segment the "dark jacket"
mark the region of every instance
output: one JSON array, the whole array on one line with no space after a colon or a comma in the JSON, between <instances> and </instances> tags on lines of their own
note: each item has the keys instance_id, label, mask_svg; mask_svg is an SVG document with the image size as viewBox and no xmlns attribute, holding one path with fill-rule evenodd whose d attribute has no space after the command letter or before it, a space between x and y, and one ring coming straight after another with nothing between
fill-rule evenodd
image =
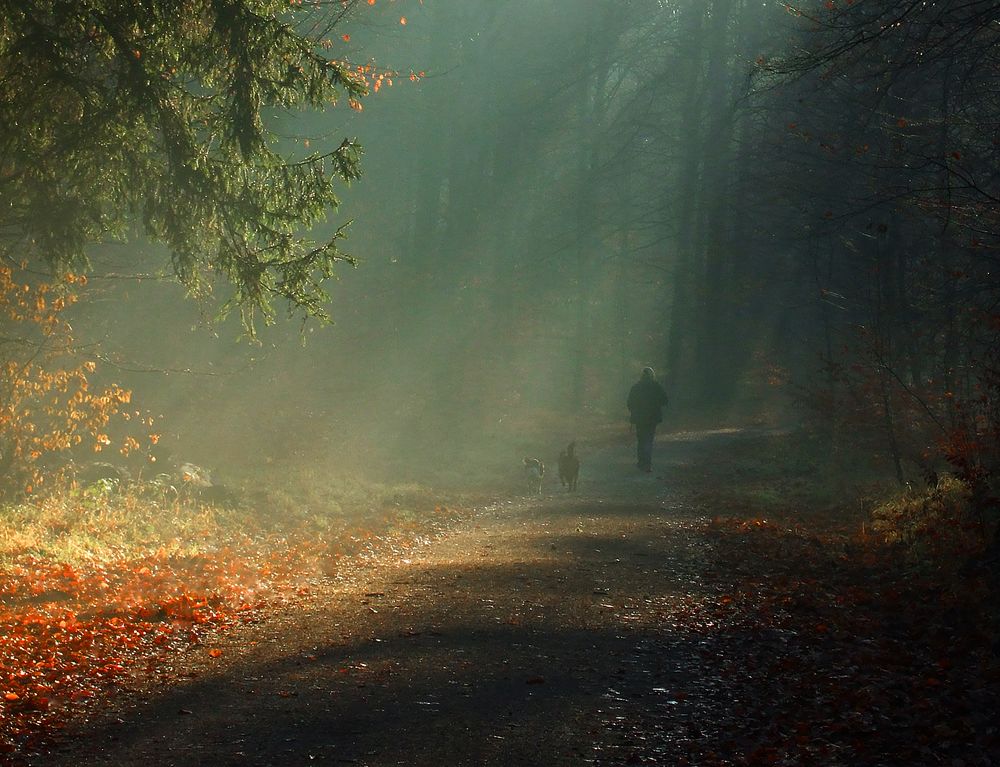
<instances>
[{"instance_id":1,"label":"dark jacket","mask_svg":"<svg viewBox=\"0 0 1000 767\"><path fill-rule=\"evenodd\" d=\"M662 408L668 403L668 398L662 386L654 379L643 379L633 385L628 395L627 404L630 414L630 422L639 426L652 426L662 422Z\"/></svg>"}]
</instances>

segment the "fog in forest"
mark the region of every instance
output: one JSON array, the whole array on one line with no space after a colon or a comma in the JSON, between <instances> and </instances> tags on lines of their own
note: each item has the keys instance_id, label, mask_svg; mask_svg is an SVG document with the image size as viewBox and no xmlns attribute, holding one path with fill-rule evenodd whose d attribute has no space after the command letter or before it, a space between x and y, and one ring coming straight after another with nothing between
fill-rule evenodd
<instances>
[{"instance_id":1,"label":"fog in forest","mask_svg":"<svg viewBox=\"0 0 1000 767\"><path fill-rule=\"evenodd\" d=\"M212 296L185 300L164 247L143 241L91 247L92 276L72 319L81 348L95 348L102 378L132 388L136 406L157 416L158 454L230 470L295 462L382 478L455 480L515 469L524 453L552 459L562 446L611 422L627 428L623 397L643 366L653 366L671 398L666 427L796 423L820 407L833 414L854 387L874 390L853 401L875 444L905 470L922 443L872 425L893 420L889 402L899 396L905 413L917 409L905 393L932 381L937 391L952 390L963 356L979 347L953 310L969 270L967 219L944 213L929 190L951 177L947 149L972 129L940 118L967 96L954 86L938 114L935 98L952 75L938 59L918 71L825 57L853 24L876 23L878 14L837 24L772 3L743 0L504 0L432 0L378 4L339 22L330 35L341 54L392 72L355 112L342 105L328 111L269 114L281 150L292 158L357 137L364 150L362 179L339 190L342 206L318 230L317 239L352 220L344 249L358 259L357 269L343 263L331 288L330 327L278 307L273 326L257 321L258 340L249 339L237 313L218 323L214 315L228 293L223 279ZM871 372L867 382L841 376L857 362ZM912 248L918 242L942 258L930 266Z\"/></svg>"},{"instance_id":2,"label":"fog in forest","mask_svg":"<svg viewBox=\"0 0 1000 767\"><path fill-rule=\"evenodd\" d=\"M273 327L258 323L259 341L248 340L237 316L215 322L219 298L184 301L164 248L140 242L92 248L93 275L72 322L82 345L99 344L102 376L132 388L136 405L157 415L158 454L226 469L292 460L377 476L440 477L517 465L524 451L547 456L608 418L624 421L624 396L643 365L655 366L672 395L671 415L682 422L701 412L747 417L762 414L767 389L751 377L776 348L785 310L758 300L721 306L708 281L711 259L744 262L752 240L774 241L754 224L751 205L772 191L747 195L749 172L730 177L738 140L750 127L733 110L767 20L782 20L773 7L730 5L721 35L701 8L655 3L436 0L367 14L346 25L351 56L401 73L364 102L364 110L278 116L275 129L291 154L356 136L364 147L363 178L340 192L342 204L323 232L353 219L345 250L360 259L357 269L342 265L332 292L332 326L285 315L283 306Z\"/></svg>"}]
</instances>

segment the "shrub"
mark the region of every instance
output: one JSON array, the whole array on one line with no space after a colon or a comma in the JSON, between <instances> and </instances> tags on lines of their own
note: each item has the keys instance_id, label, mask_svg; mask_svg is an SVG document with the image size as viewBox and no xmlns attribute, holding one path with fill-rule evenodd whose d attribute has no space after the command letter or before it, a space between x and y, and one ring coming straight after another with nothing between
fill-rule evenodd
<instances>
[{"instance_id":1,"label":"shrub","mask_svg":"<svg viewBox=\"0 0 1000 767\"><path fill-rule=\"evenodd\" d=\"M984 549L989 539L989 527L972 503L973 495L969 485L955 477L946 475L939 478L936 486L920 491L908 490L876 507L872 513L872 531L881 536L886 543L902 545L918 555L934 557L959 554L974 554Z\"/></svg>"},{"instance_id":2,"label":"shrub","mask_svg":"<svg viewBox=\"0 0 1000 767\"><path fill-rule=\"evenodd\" d=\"M46 476L40 467L47 458L79 449L100 452L113 445L108 429L111 419L130 403L132 393L113 383L101 389L93 388L90 380L97 363L78 354L69 325L62 314L75 300L74 286L85 282L85 278L67 275L55 283L32 284L16 279L12 268L0 266L0 457L0 495L32 494ZM123 455L141 449L139 441L129 434L117 448Z\"/></svg>"}]
</instances>

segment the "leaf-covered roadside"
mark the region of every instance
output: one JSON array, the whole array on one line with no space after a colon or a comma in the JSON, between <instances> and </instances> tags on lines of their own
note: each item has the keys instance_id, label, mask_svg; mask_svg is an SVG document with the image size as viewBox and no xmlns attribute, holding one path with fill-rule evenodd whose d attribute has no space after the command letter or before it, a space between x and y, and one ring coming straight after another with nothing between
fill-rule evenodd
<instances>
[{"instance_id":1,"label":"leaf-covered roadside","mask_svg":"<svg viewBox=\"0 0 1000 767\"><path fill-rule=\"evenodd\" d=\"M202 646L211 659L223 654L211 645L211 637L242 623L259 620L274 604L291 594L307 592L311 578L335 575L361 559L402 553L425 537L439 532L456 513L438 506L423 515L401 510L386 513L377 523L345 525L328 535L316 536L315 532L288 530L263 537L235 537L218 548L189 555L160 551L140 557L120 557L76 566L25 555L0 569L0 718L0 753L13 757L34 752L60 730L83 719L107 697L157 678L167 682L175 677L173 660L179 652Z\"/></svg>"},{"instance_id":2,"label":"leaf-covered roadside","mask_svg":"<svg viewBox=\"0 0 1000 767\"><path fill-rule=\"evenodd\" d=\"M993 714L1000 703L1000 665L992 652L995 628L987 611L986 580L981 572L949 583L898 560L895 553L856 546L844 546L769 526L736 526L720 523L713 526L719 569L739 579L729 602L721 596L716 604L727 632L719 639L731 649L707 659L735 686L734 699L748 701L731 731L732 750L750 764L808 763L855 764L861 763L987 765L1000 761L1000 729Z\"/></svg>"},{"instance_id":3,"label":"leaf-covered roadside","mask_svg":"<svg viewBox=\"0 0 1000 767\"><path fill-rule=\"evenodd\" d=\"M794 530L759 519L714 518L704 531L713 556L703 579L708 598L693 601L652 639L652 683L669 692L672 706L640 707L611 727L625 744L616 749L630 763L693 765L920 765L985 766L1000 763L1000 728L993 712L1000 710L1000 663L992 651L997 628L988 611L990 585L986 569L972 567L950 579L882 546L800 528ZM675 689L677 647L690 647L688 661L698 666L692 689Z\"/></svg>"},{"instance_id":4,"label":"leaf-covered roadside","mask_svg":"<svg viewBox=\"0 0 1000 767\"><path fill-rule=\"evenodd\" d=\"M216 629L253 616L263 601L255 594L261 583L257 563L202 556L185 562L156 557L135 561L110 562L79 571L69 565L26 559L0 574L0 629L5 637L0 653L3 699L0 720L0 750L9 754L32 749L72 718L84 715L88 701L109 693L137 671L153 670L173 652L198 643L207 628Z\"/></svg>"}]
</instances>

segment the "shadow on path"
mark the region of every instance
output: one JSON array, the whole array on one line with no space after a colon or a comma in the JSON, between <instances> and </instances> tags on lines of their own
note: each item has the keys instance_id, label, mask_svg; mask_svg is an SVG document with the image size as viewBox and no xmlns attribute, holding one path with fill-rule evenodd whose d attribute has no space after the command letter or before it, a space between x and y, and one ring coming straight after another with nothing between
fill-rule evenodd
<instances>
[{"instance_id":1,"label":"shadow on path","mask_svg":"<svg viewBox=\"0 0 1000 767\"><path fill-rule=\"evenodd\" d=\"M699 706L671 697L671 689L693 690L716 682L699 678L700 640L689 631L670 632L673 618L701 596L705 546L697 513L683 508L669 486L714 439L732 439L728 434L696 441L662 438L657 448L664 470L658 477L629 475L623 443L590 456L583 492L494 506L411 560L385 562L349 588L332 582L319 589L308 615L281 616L222 638L230 643L218 665L192 664L197 678L127 707L109 720L82 729L50 754L27 760L31 765L236 765L339 764L390 765L577 764L601 754L601 736L594 723L626 698L647 697L651 707Z\"/></svg>"}]
</instances>

